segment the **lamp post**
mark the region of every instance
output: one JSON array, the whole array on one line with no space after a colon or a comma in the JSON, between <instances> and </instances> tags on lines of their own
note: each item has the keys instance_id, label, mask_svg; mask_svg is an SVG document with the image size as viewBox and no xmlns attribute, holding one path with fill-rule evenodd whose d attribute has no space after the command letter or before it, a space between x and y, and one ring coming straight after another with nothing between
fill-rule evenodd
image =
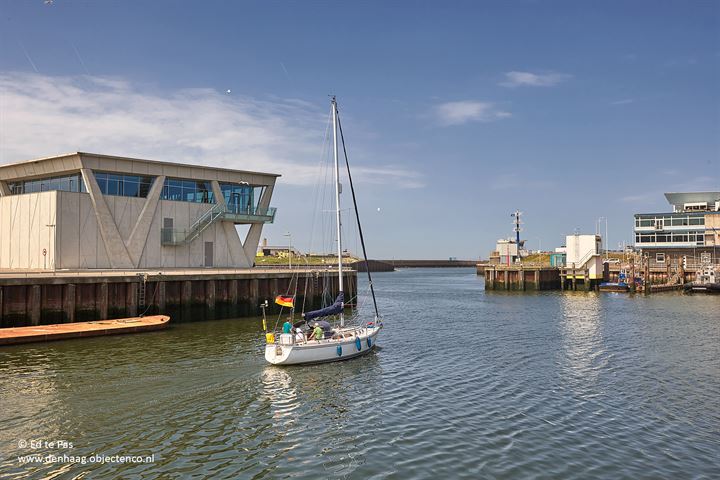
<instances>
[{"instance_id":1,"label":"lamp post","mask_svg":"<svg viewBox=\"0 0 720 480\"><path fill-rule=\"evenodd\" d=\"M609 245L607 237L608 230L607 217L600 216L597 220L596 231L596 235L600 235L600 226L602 221L604 220L605 222L605 237L603 243L605 247L605 253L606 259L609 259L609 248L608 250Z\"/></svg>"},{"instance_id":2,"label":"lamp post","mask_svg":"<svg viewBox=\"0 0 720 480\"><path fill-rule=\"evenodd\" d=\"M289 265L289 269L293 268L292 267L292 240L291 233L289 232L283 235L284 236L289 237L288 253Z\"/></svg>"}]
</instances>

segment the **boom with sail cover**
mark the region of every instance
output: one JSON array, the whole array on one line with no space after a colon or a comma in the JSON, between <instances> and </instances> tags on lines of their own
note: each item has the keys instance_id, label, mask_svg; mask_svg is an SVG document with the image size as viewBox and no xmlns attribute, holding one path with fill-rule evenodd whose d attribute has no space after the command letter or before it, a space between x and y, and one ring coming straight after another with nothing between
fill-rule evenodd
<instances>
[{"instance_id":1,"label":"boom with sail cover","mask_svg":"<svg viewBox=\"0 0 720 480\"><path fill-rule=\"evenodd\" d=\"M308 321L317 318L329 316L338 314L343 312L344 308L344 293L340 292L337 297L333 304L325 308L313 311L307 312L303 315L305 320Z\"/></svg>"}]
</instances>

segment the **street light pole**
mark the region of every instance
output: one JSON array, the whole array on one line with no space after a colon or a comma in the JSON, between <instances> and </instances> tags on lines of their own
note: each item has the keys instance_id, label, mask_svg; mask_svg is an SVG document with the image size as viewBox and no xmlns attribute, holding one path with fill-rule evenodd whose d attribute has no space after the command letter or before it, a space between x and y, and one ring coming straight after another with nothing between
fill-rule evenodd
<instances>
[{"instance_id":1,"label":"street light pole","mask_svg":"<svg viewBox=\"0 0 720 480\"><path fill-rule=\"evenodd\" d=\"M606 227L605 231L606 235L605 234L606 255L606 259L609 260L609 247L610 245L608 235L608 219L609 218L605 217L605 227Z\"/></svg>"},{"instance_id":2,"label":"street light pole","mask_svg":"<svg viewBox=\"0 0 720 480\"><path fill-rule=\"evenodd\" d=\"M292 269L292 240L291 233L289 232L283 235L289 237L288 254L289 265L289 269Z\"/></svg>"}]
</instances>

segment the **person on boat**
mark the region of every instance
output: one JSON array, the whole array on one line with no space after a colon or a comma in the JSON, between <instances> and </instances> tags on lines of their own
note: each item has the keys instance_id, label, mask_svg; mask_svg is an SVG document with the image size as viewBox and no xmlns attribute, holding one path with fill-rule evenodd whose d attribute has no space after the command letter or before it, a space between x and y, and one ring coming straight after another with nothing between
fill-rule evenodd
<instances>
[{"instance_id":1,"label":"person on boat","mask_svg":"<svg viewBox=\"0 0 720 480\"><path fill-rule=\"evenodd\" d=\"M323 337L321 338L331 338L333 333L332 331L332 327L329 322L328 322L324 320L320 320L316 322L316 326L319 326L323 331Z\"/></svg>"},{"instance_id":2,"label":"person on boat","mask_svg":"<svg viewBox=\"0 0 720 480\"><path fill-rule=\"evenodd\" d=\"M324 332L321 326L316 323L316 324L310 337L309 340L315 339L319 342L324 336Z\"/></svg>"},{"instance_id":3,"label":"person on boat","mask_svg":"<svg viewBox=\"0 0 720 480\"><path fill-rule=\"evenodd\" d=\"M291 318L288 318L283 325L283 332L284 334L288 334L292 333L293 325L290 319Z\"/></svg>"},{"instance_id":4,"label":"person on boat","mask_svg":"<svg viewBox=\"0 0 720 480\"><path fill-rule=\"evenodd\" d=\"M296 332L295 339L296 343L301 343L305 341L305 336L301 328L296 328Z\"/></svg>"}]
</instances>

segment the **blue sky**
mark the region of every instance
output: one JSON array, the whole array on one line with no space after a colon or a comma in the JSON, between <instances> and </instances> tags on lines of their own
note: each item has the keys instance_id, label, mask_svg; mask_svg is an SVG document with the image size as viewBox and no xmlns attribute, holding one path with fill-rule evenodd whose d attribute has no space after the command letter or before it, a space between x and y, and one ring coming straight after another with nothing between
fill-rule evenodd
<instances>
[{"instance_id":1,"label":"blue sky","mask_svg":"<svg viewBox=\"0 0 720 480\"><path fill-rule=\"evenodd\" d=\"M594 233L598 217L607 217L610 245L631 240L632 213L668 210L664 191L720 190L720 3L710 1L526 2L140 2L4 1L0 1L0 163L80 150L174 161L192 162L282 173L273 203L280 210L275 224L264 230L271 244L284 244L288 230L301 250L310 248L314 189L326 123L329 93L339 97L351 161L357 173L361 210L372 258L486 258L496 239L511 235L510 213L518 208L525 213L525 237L531 248L559 246L573 230Z\"/></svg>"}]
</instances>

